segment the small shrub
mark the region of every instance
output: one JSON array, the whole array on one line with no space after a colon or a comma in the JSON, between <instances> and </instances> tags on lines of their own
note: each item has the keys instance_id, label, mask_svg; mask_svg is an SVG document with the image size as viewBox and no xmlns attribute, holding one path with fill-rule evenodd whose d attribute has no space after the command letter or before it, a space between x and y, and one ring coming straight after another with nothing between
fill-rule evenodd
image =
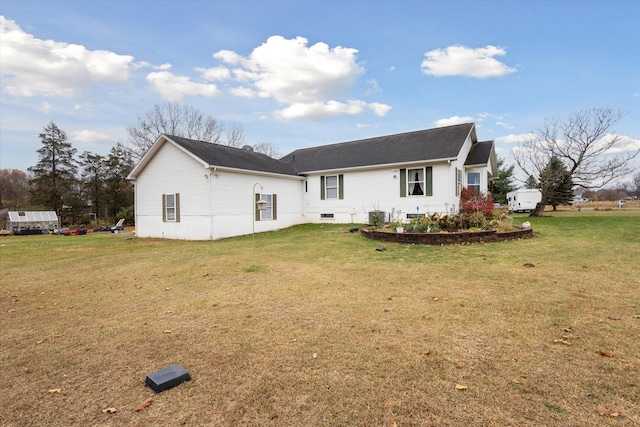
<instances>
[{"instance_id":1,"label":"small shrub","mask_svg":"<svg viewBox=\"0 0 640 427\"><path fill-rule=\"evenodd\" d=\"M487 219L483 212L476 212L469 215L468 218L469 227L471 228L480 229L484 229L486 224L487 224Z\"/></svg>"},{"instance_id":2,"label":"small shrub","mask_svg":"<svg viewBox=\"0 0 640 427\"><path fill-rule=\"evenodd\" d=\"M490 194L481 193L477 194L472 190L466 187L462 189L460 197L460 212L470 214L481 212L486 217L490 217L495 208L493 198Z\"/></svg>"},{"instance_id":3,"label":"small shrub","mask_svg":"<svg viewBox=\"0 0 640 427\"><path fill-rule=\"evenodd\" d=\"M383 224L383 220L382 215L378 212L376 211L372 216L372 226L377 229L381 228Z\"/></svg>"}]
</instances>

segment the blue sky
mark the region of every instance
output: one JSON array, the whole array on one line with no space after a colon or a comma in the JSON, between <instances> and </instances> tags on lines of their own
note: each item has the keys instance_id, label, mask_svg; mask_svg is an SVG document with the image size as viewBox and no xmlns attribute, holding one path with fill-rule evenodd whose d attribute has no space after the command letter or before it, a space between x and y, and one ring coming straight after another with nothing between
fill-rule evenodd
<instances>
[{"instance_id":1,"label":"blue sky","mask_svg":"<svg viewBox=\"0 0 640 427\"><path fill-rule=\"evenodd\" d=\"M295 149L471 121L477 122L479 140L496 140L498 155L509 160L513 147L548 118L563 117L587 107L609 107L627 112L614 130L625 136L627 147L640 145L640 1L264 1L55 1L3 0L0 4L0 85L0 168L25 170L37 162L38 134L51 121L65 131L76 149L105 155L116 142L127 142L126 128L155 105L170 101L194 107L228 125L242 125L248 144L268 142L278 147L283 155Z\"/></svg>"}]
</instances>

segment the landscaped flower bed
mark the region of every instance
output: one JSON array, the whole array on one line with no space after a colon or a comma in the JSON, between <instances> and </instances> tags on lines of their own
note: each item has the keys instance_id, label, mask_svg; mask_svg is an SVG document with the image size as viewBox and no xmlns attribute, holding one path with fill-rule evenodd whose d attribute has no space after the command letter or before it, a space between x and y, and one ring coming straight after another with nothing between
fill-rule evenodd
<instances>
[{"instance_id":1,"label":"landscaped flower bed","mask_svg":"<svg viewBox=\"0 0 640 427\"><path fill-rule=\"evenodd\" d=\"M466 244L486 242L496 242L510 240L530 238L534 236L532 228L516 228L511 231L483 230L475 231L444 232L428 233L423 233L407 232L399 233L381 230L369 229L364 228L360 230L363 236L375 240L397 243L412 244L439 245Z\"/></svg>"},{"instance_id":2,"label":"landscaped flower bed","mask_svg":"<svg viewBox=\"0 0 640 427\"><path fill-rule=\"evenodd\" d=\"M393 222L385 228L381 228L379 224L375 224L373 228L360 230L366 238L389 242L440 245L463 244L485 242L493 242L534 237L533 230L529 227L517 227L513 225L513 220L508 214L506 208L495 209L492 196L484 194L476 194L471 190L466 188L462 190L460 202L460 213L438 213L419 216L411 219L408 223L399 221Z\"/></svg>"}]
</instances>

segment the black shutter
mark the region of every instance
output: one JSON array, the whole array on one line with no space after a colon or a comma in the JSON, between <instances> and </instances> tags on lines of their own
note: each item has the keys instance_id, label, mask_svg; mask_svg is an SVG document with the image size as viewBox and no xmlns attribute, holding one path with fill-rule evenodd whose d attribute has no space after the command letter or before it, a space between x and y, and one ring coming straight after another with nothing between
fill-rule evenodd
<instances>
[{"instance_id":1,"label":"black shutter","mask_svg":"<svg viewBox=\"0 0 640 427\"><path fill-rule=\"evenodd\" d=\"M404 169L400 169L400 197L406 197L407 192L406 189L406 183L407 185L406 178L406 169L402 168Z\"/></svg>"},{"instance_id":2,"label":"black shutter","mask_svg":"<svg viewBox=\"0 0 640 427\"><path fill-rule=\"evenodd\" d=\"M272 196L272 218L273 220L277 220L277 196L278 195L274 194Z\"/></svg>"},{"instance_id":3,"label":"black shutter","mask_svg":"<svg viewBox=\"0 0 640 427\"><path fill-rule=\"evenodd\" d=\"M428 196L433 196L433 174L432 167L430 167L432 166L426 167L426 172L425 176L426 184L426 188L425 195Z\"/></svg>"},{"instance_id":4,"label":"black shutter","mask_svg":"<svg viewBox=\"0 0 640 427\"><path fill-rule=\"evenodd\" d=\"M166 194L163 194L162 197L162 221L165 222L166 222L167 218L166 217Z\"/></svg>"},{"instance_id":5,"label":"black shutter","mask_svg":"<svg viewBox=\"0 0 640 427\"><path fill-rule=\"evenodd\" d=\"M180 194L178 193L176 193L174 198L175 210L175 220L176 222L180 222Z\"/></svg>"},{"instance_id":6,"label":"black shutter","mask_svg":"<svg viewBox=\"0 0 640 427\"><path fill-rule=\"evenodd\" d=\"M321 193L320 198L321 200L325 200L325 176L320 176L320 181Z\"/></svg>"},{"instance_id":7,"label":"black shutter","mask_svg":"<svg viewBox=\"0 0 640 427\"><path fill-rule=\"evenodd\" d=\"M254 206L255 212L254 217L255 221L260 221L260 211L258 207L257 203L260 199L260 194L256 193L255 196L255 201Z\"/></svg>"},{"instance_id":8,"label":"black shutter","mask_svg":"<svg viewBox=\"0 0 640 427\"><path fill-rule=\"evenodd\" d=\"M344 199L344 178L343 174L341 174L338 176L339 180L339 199Z\"/></svg>"}]
</instances>

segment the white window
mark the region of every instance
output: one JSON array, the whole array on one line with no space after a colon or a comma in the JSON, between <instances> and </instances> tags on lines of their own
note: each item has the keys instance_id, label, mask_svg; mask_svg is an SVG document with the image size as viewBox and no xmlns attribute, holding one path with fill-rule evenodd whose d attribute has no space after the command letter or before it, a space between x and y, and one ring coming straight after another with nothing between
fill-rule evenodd
<instances>
[{"instance_id":1,"label":"white window","mask_svg":"<svg viewBox=\"0 0 640 427\"><path fill-rule=\"evenodd\" d=\"M336 175L325 176L325 199L338 199L338 176Z\"/></svg>"},{"instance_id":2,"label":"white window","mask_svg":"<svg viewBox=\"0 0 640 427\"><path fill-rule=\"evenodd\" d=\"M263 200L267 202L266 208L264 210L260 210L260 220L270 220L274 219L273 216L273 198L271 194L262 194L262 200Z\"/></svg>"},{"instance_id":3,"label":"white window","mask_svg":"<svg viewBox=\"0 0 640 427\"><path fill-rule=\"evenodd\" d=\"M256 204L255 209L255 221L276 220L277 218L277 194L263 194L255 193L255 200ZM265 209L258 209L257 202L261 200L266 201L266 205Z\"/></svg>"},{"instance_id":4,"label":"white window","mask_svg":"<svg viewBox=\"0 0 640 427\"><path fill-rule=\"evenodd\" d=\"M425 194L424 189L425 182L424 179L424 168L418 169L407 169L407 182L408 194L411 196L415 196L419 195L421 196Z\"/></svg>"},{"instance_id":5,"label":"white window","mask_svg":"<svg viewBox=\"0 0 640 427\"><path fill-rule=\"evenodd\" d=\"M180 196L178 192L174 194L164 194L162 197L162 206L163 210L162 213L164 222L180 222Z\"/></svg>"},{"instance_id":6,"label":"white window","mask_svg":"<svg viewBox=\"0 0 640 427\"><path fill-rule=\"evenodd\" d=\"M469 172L467 175L467 187L472 190L474 194L479 195L480 193L480 173L474 172Z\"/></svg>"}]
</instances>

